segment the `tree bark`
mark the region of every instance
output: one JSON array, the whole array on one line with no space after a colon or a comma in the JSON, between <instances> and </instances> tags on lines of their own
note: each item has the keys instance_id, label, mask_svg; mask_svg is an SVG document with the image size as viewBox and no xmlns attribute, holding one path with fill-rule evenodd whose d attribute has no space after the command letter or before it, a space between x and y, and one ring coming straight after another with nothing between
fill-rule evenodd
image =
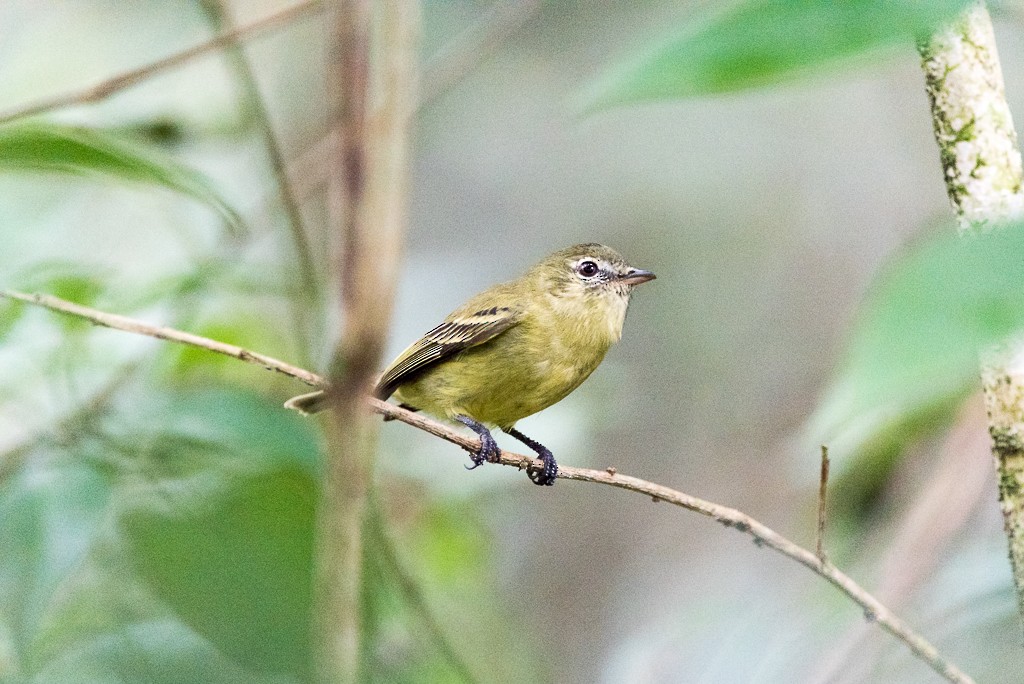
<instances>
[{"instance_id":1,"label":"tree bark","mask_svg":"<svg viewBox=\"0 0 1024 684\"><path fill-rule=\"evenodd\" d=\"M975 2L957 21L934 34L919 46L948 193L964 233L986 230L1001 221L1021 218L1024 205L1021 156L1007 100L991 20L983 2ZM1009 546L1009 554L1022 618L1024 618L1024 365L1019 342L983 352L982 378L994 459L998 475L1000 500Z\"/></svg>"}]
</instances>

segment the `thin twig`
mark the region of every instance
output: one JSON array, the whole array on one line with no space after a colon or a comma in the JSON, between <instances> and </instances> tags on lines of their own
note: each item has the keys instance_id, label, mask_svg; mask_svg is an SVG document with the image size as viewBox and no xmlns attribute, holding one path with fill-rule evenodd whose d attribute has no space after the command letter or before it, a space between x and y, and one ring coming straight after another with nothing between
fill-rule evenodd
<instances>
[{"instance_id":1,"label":"thin twig","mask_svg":"<svg viewBox=\"0 0 1024 684\"><path fill-rule=\"evenodd\" d=\"M416 581L403 564L396 548L395 542L387 531L383 514L375 497L371 495L371 507L369 519L371 529L377 538L382 558L387 567L394 575L401 590L413 608L420 616L432 640L458 675L461 681L472 684L478 681L449 639L441 625L435 617Z\"/></svg>"},{"instance_id":2,"label":"thin twig","mask_svg":"<svg viewBox=\"0 0 1024 684\"><path fill-rule=\"evenodd\" d=\"M818 499L818 508L816 546L816 554L819 560L823 563L827 563L827 559L824 549L824 541L826 526L826 514L827 486L829 475L829 464L828 449L826 445L821 445L821 466Z\"/></svg>"},{"instance_id":3,"label":"thin twig","mask_svg":"<svg viewBox=\"0 0 1024 684\"><path fill-rule=\"evenodd\" d=\"M302 381L311 386L320 387L327 385L325 380L316 374L258 353L249 351L237 346L212 340L175 329L147 324L131 318L104 312L80 305L47 294L29 294L11 290L1 291L0 296L21 301L78 317L87 320L96 325L203 348L275 371Z\"/></svg>"},{"instance_id":4,"label":"thin twig","mask_svg":"<svg viewBox=\"0 0 1024 684\"><path fill-rule=\"evenodd\" d=\"M231 32L224 35L229 39L226 45L226 53L241 82L245 104L255 115L255 122L264 143L276 181L299 268L299 291L294 298L296 325L300 343L298 347L308 356L310 346L307 342L311 332L309 325L314 303L319 299L321 289L316 264L310 245L298 200L289 178L284 154L272 125L269 111L262 96L251 64L238 37ZM219 32L228 22L227 13L222 0L200 0Z\"/></svg>"},{"instance_id":5,"label":"thin twig","mask_svg":"<svg viewBox=\"0 0 1024 684\"><path fill-rule=\"evenodd\" d=\"M823 561L813 552L798 545L741 511L701 499L661 485L613 471L559 466L558 479L598 483L639 493L656 501L664 501L711 518L720 523L750 536L758 546L766 546L799 563L825 579L863 609L866 619L875 623L906 645L915 655L948 681L963 684L975 681L940 654L934 646L848 576L827 561ZM188 333L151 325L129 318L95 310L47 295L2 291L0 295L82 318L99 325L199 347L236 358L295 378L311 386L322 387L325 380L318 375L264 355ZM428 417L373 398L368 398L371 409L382 416L403 422L472 452L479 450L479 441ZM500 460L501 464L518 468L540 468L544 465L534 457L503 451Z\"/></svg>"},{"instance_id":6,"label":"thin twig","mask_svg":"<svg viewBox=\"0 0 1024 684\"><path fill-rule=\"evenodd\" d=\"M210 40L144 66L121 73L101 82L82 89L42 99L28 105L0 114L0 124L76 105L98 102L118 92L131 87L159 73L179 66L195 58L220 49L237 41L250 38L257 34L285 24L299 17L320 9L320 0L307 0L260 20L220 35Z\"/></svg>"},{"instance_id":7,"label":"thin twig","mask_svg":"<svg viewBox=\"0 0 1024 684\"><path fill-rule=\"evenodd\" d=\"M986 429L983 408L979 400L967 402L956 423L944 440L938 454L927 454L934 470L913 501L898 517L900 525L889 537L885 551L878 564L879 571L874 595L893 610L901 610L939 563L944 550L969 522L980 501L984 500L990 486L991 472L988 467L990 439ZM869 649L877 650L877 645L866 643L871 635L871 627L859 621L831 643L830 652L822 655L806 684L836 684L865 681L865 672L872 661Z\"/></svg>"},{"instance_id":8,"label":"thin twig","mask_svg":"<svg viewBox=\"0 0 1024 684\"><path fill-rule=\"evenodd\" d=\"M454 38L446 43L429 59L424 67L423 85L420 98L420 106L427 104L459 82L474 68L496 50L502 43L535 14L541 4L540 0L496 0L479 19Z\"/></svg>"},{"instance_id":9,"label":"thin twig","mask_svg":"<svg viewBox=\"0 0 1024 684\"><path fill-rule=\"evenodd\" d=\"M478 20L431 56L423 68L422 86L417 106L424 107L446 92L466 76L532 17L541 6L540 0L497 0ZM336 143L333 139L334 132L329 132L288 164L288 175L301 201L324 186L331 151Z\"/></svg>"}]
</instances>

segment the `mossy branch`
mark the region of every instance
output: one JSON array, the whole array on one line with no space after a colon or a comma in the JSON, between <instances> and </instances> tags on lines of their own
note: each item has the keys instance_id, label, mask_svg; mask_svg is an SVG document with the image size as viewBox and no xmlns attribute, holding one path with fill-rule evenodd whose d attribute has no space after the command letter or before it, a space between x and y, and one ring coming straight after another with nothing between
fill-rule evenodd
<instances>
[{"instance_id":1,"label":"mossy branch","mask_svg":"<svg viewBox=\"0 0 1024 684\"><path fill-rule=\"evenodd\" d=\"M983 2L974 2L957 21L934 34L919 46L940 157L949 196L964 233L988 229L993 223L1024 217L1022 160L1005 90L992 24ZM999 481L999 492L1021 616L1024 620L1024 445L1024 376L1017 361L1022 349L1010 345L984 351L982 378L994 459Z\"/></svg>"}]
</instances>

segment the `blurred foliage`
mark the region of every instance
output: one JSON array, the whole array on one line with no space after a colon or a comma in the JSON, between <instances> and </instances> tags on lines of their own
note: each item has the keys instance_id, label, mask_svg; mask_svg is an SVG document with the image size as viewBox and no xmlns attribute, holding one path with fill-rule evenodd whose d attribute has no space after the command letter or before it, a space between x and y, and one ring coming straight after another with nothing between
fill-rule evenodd
<instances>
[{"instance_id":1,"label":"blurred foliage","mask_svg":"<svg viewBox=\"0 0 1024 684\"><path fill-rule=\"evenodd\" d=\"M839 523L839 517L850 517L855 529L870 529L870 523L884 513L879 504L891 487L893 476L907 448L933 436L941 435L951 423L961 404L962 393L943 399L924 397L921 407L909 408L905 414L892 416L890 421L869 427L863 431L828 440L825 434L819 433L806 439L807 444L825 442L835 446L830 450L833 464L830 489L830 503L833 521ZM807 426L808 432L813 433L817 427L815 420L819 414L813 414ZM820 412L828 409L823 402L818 408Z\"/></svg>"},{"instance_id":2,"label":"blurred foliage","mask_svg":"<svg viewBox=\"0 0 1024 684\"><path fill-rule=\"evenodd\" d=\"M7 551L0 559L0 617L6 637L4 672L14 679L48 681L107 681L115 672L128 681L283 681L303 679L308 669L313 514L317 497L320 465L316 441L308 425L279 410L277 405L237 390L148 395L133 401L132 410L104 423L102 434L87 436L60 449L44 442L25 458L22 468L8 475L0 491L0 544Z\"/></svg>"},{"instance_id":3,"label":"blurred foliage","mask_svg":"<svg viewBox=\"0 0 1024 684\"><path fill-rule=\"evenodd\" d=\"M122 138L97 131L45 123L0 126L0 169L99 175L118 180L156 185L181 193L207 204L219 212L233 231L241 232L244 226L239 216L213 188L212 183L193 170L149 147L134 146Z\"/></svg>"},{"instance_id":4,"label":"blurred foliage","mask_svg":"<svg viewBox=\"0 0 1024 684\"><path fill-rule=\"evenodd\" d=\"M1024 259L1024 224L1015 223L975 236L959 237L951 227L905 251L882 271L867 296L851 332L846 355L837 376L811 421L812 441L828 443L835 453L848 455L874 443L890 441L886 433L905 431L915 423L934 425L935 415L943 415L978 384L979 351L997 345L1024 329Z\"/></svg>"},{"instance_id":5,"label":"blurred foliage","mask_svg":"<svg viewBox=\"0 0 1024 684\"><path fill-rule=\"evenodd\" d=\"M495 560L489 552L490 534L481 523L467 516L465 502L417 502L406 499L408 492L392 493L372 505L366 531L366 584L364 593L362 679L368 682L421 682L534 681L542 680L537 661L521 654L532 645L500 611L501 602L491 572ZM416 515L389 522L383 511L407 512L411 505Z\"/></svg>"},{"instance_id":6,"label":"blurred foliage","mask_svg":"<svg viewBox=\"0 0 1024 684\"><path fill-rule=\"evenodd\" d=\"M0 659L2 680L106 682L114 675L125 681L282 682L309 680L314 518L321 479L320 446L309 422L250 392L225 388L188 391L164 391L134 399L129 410L108 414L89 428L79 425L71 442L39 441L0 485ZM401 570L379 512L369 524L366 563L367 678L371 681L474 681L425 606L420 587ZM428 507L400 534L428 562L416 564L416 574L437 586L453 585L475 597L490 592L486 556L476 551L487 539L479 525L448 510Z\"/></svg>"},{"instance_id":7,"label":"blurred foliage","mask_svg":"<svg viewBox=\"0 0 1024 684\"><path fill-rule=\"evenodd\" d=\"M53 419L53 429L5 454L0 480L0 675L3 681L294 682L309 679L313 520L322 468L316 424L280 410L290 381L196 349L145 344L147 371L96 406L78 388L120 361L134 340L0 299L0 339L19 356L1 371L13 418ZM799 602L775 591L775 566L745 557L713 566L730 542L680 544L675 516L633 519L613 497L588 499L568 491L542 501L527 487L502 490L489 521L479 499L480 479L443 488L432 460L416 485L395 474L420 437L404 435L383 461L366 534L363 678L378 682L541 681L567 672L624 674L706 672L780 681L830 648L848 605L828 587L799 587ZM139 99L165 97L175 106L89 110L100 122L85 128L43 122L0 127L0 170L34 171L60 226L126 243L141 229L94 220L105 208L62 195L66 172L174 192L215 209L237 231L241 206L254 227L226 245L218 225L203 233L208 212L151 212L153 231L187 233L185 262L167 272L145 271L163 257L159 241L130 288L119 279L123 265L138 258L132 247L66 250L59 239L8 284L126 313L155 310L171 325L290 359L320 352L302 347L291 321L296 294L285 285L293 268L284 220L264 205L274 191L272 174L253 161L263 142L253 108L241 106L238 120L209 105L210 63L203 72L183 74L178 89L141 85ZM950 236L918 246L890 265L870 294L852 335L847 359L814 424L836 454L856 446L861 459L829 491L864 508L888 482L890 468L905 445L939 424L974 380L977 347L1003 338L1021 325L1022 231L1012 229L965 243ZM591 109L649 100L699 96L765 86L900 44L910 51L913 38L964 7L965 0L741 0L711 19L679 29L671 41L600 79L588 93ZM521 240L567 238L523 208L555 203L530 194L549 179L539 161L515 165L554 119L518 105L560 96L566 88L527 90L551 77L537 53L539 29L514 45L523 62L492 61L500 76L526 64L527 78L509 81L517 106L508 106L498 78L466 91L454 118L423 128L424 178L466 184L438 201L447 251L422 248L410 262L412 274L472 282L450 266L459 249L471 249L474 265L490 239L509 257L502 219L521 223ZM658 411L619 390L636 378L624 370L586 410L550 430L582 452L587 431L635 400L638 434L606 429L595 442L597 458L611 452L635 465L652 452L719 445L702 434L697 447L678 438L710 386L718 387L738 359L726 358L700 384L679 382L672 369L653 371L644 388L673 385L671 421L647 418ZM311 40L301 33L293 43L271 41L248 49L279 132L310 145L323 114L306 92L319 76L307 62ZM736 275L729 271L711 285L675 279L726 313L678 331L678 306L658 306L674 347L638 358L678 362L680 345L731 317L751 316L715 288ZM722 262L743 270L742 249L777 239L722 231L713 210L670 195L685 214L707 210L707 249L735 254L698 253L709 272ZM120 13L153 11L153 26L178 40L193 25L181 7L159 3L95 11L112 47L148 41L121 41L107 22ZM973 618L1004 634L1009 598L1002 548L982 558L992 611ZM473 22L484 3L426 3L430 42L441 44ZM698 465L665 465L670 474L725 473L729 499L740 498L754 465L729 463L726 449ZM659 228L648 245L651 255L684 263L695 243L687 231ZM587 240L609 231L608 207L586 199ZM649 206L629 203L623 233L640 245ZM569 156L571 171L607 167L617 189L632 160L578 162ZM721 593L683 587L704 567L728 568L712 578ZM486 127L505 109L516 120L510 144ZM36 404L41 384L75 420L50 415ZM776 433L758 424L755 439L741 435L763 457ZM494 191L496 179L522 184L522 206ZM989 673L1011 659L991 658L987 640L971 642ZM923 667L894 644L892 660L915 676ZM484 214L459 234L459 201ZM757 488L789 511L792 496L778 496L779 479ZM567 4L548 3L542 28L556 25ZM829 532L837 547L863 534L837 526ZM541 135L544 163L565 151ZM322 225L309 221L314 245L329 244ZM492 533L498 519L511 530L497 549ZM743 410L729 406L728 420L713 416L724 433ZM647 582L659 605L636 607ZM737 616L741 629L723 639L728 613ZM445 135L458 139L456 155L444 157ZM474 118L467 113L482 102L496 108ZM322 218L322 207L308 203L306 218ZM657 183L644 166L643 191ZM524 618L524 604L548 610ZM732 595L729 572L743 575ZM749 587L760 592L751 616ZM241 201L220 189L234 183ZM707 594L688 602L683 589ZM459 290L445 281L444 299ZM197 9L193 24L209 28Z\"/></svg>"},{"instance_id":8,"label":"blurred foliage","mask_svg":"<svg viewBox=\"0 0 1024 684\"><path fill-rule=\"evenodd\" d=\"M585 108L591 111L629 103L716 94L758 87L811 73L838 61L899 44L908 49L914 39L928 34L934 27L950 19L966 7L970 0L739 0L717 16L698 20L649 53L614 67L592 84L583 97Z\"/></svg>"}]
</instances>

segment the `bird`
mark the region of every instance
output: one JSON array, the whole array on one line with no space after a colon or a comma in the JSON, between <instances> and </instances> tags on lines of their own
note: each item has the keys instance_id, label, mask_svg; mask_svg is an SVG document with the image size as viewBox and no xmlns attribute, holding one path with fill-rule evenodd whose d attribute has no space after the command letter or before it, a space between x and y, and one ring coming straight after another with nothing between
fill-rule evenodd
<instances>
[{"instance_id":1,"label":"bird","mask_svg":"<svg viewBox=\"0 0 1024 684\"><path fill-rule=\"evenodd\" d=\"M656 277L653 272L630 266L618 252L599 243L571 245L544 258L515 280L497 284L471 298L395 358L379 377L372 394L383 401L394 395L402 407L466 426L480 438L479 448L470 455L469 469L500 460L500 452L491 430L496 427L531 448L539 458L543 467L526 469L529 477L536 485L553 486L559 469L551 451L515 428L517 422L560 401L578 387L600 365L610 347L620 340L633 288ZM292 397L284 406L311 415L330 405L323 390Z\"/></svg>"}]
</instances>

